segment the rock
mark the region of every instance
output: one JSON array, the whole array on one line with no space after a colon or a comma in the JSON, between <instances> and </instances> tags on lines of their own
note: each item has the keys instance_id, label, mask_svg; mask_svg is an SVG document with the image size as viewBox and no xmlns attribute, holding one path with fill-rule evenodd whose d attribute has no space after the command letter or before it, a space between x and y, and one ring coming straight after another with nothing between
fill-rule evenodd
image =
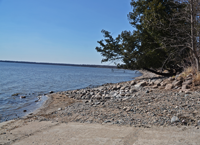
<instances>
[{"instance_id":1,"label":"rock","mask_svg":"<svg viewBox=\"0 0 200 145\"><path fill-rule=\"evenodd\" d=\"M130 85L135 85L137 83L134 81L135 80L131 81Z\"/></svg>"},{"instance_id":2,"label":"rock","mask_svg":"<svg viewBox=\"0 0 200 145\"><path fill-rule=\"evenodd\" d=\"M188 85L192 84L192 80L188 80L184 82L183 81L182 85Z\"/></svg>"},{"instance_id":3,"label":"rock","mask_svg":"<svg viewBox=\"0 0 200 145\"><path fill-rule=\"evenodd\" d=\"M138 83L135 85L133 85L137 88L147 86L147 82L145 81Z\"/></svg>"},{"instance_id":4,"label":"rock","mask_svg":"<svg viewBox=\"0 0 200 145\"><path fill-rule=\"evenodd\" d=\"M105 99L109 100L107 99L111 99L111 97L107 95L106 94Z\"/></svg>"},{"instance_id":5,"label":"rock","mask_svg":"<svg viewBox=\"0 0 200 145\"><path fill-rule=\"evenodd\" d=\"M112 121L108 120L105 120L104 123L110 123Z\"/></svg>"},{"instance_id":6,"label":"rock","mask_svg":"<svg viewBox=\"0 0 200 145\"><path fill-rule=\"evenodd\" d=\"M197 125L200 126L200 120L198 120Z\"/></svg>"},{"instance_id":7,"label":"rock","mask_svg":"<svg viewBox=\"0 0 200 145\"><path fill-rule=\"evenodd\" d=\"M177 116L173 116L171 119L171 123L179 122L180 121L178 117Z\"/></svg>"},{"instance_id":8,"label":"rock","mask_svg":"<svg viewBox=\"0 0 200 145\"><path fill-rule=\"evenodd\" d=\"M145 93L149 93L149 89L148 91L147 89Z\"/></svg>"},{"instance_id":9,"label":"rock","mask_svg":"<svg viewBox=\"0 0 200 145\"><path fill-rule=\"evenodd\" d=\"M176 78L173 77L171 77L167 79L170 81L172 81Z\"/></svg>"},{"instance_id":10,"label":"rock","mask_svg":"<svg viewBox=\"0 0 200 145\"><path fill-rule=\"evenodd\" d=\"M191 72L190 74L186 76L186 78L187 80L192 79L192 75L193 76Z\"/></svg>"},{"instance_id":11,"label":"rock","mask_svg":"<svg viewBox=\"0 0 200 145\"><path fill-rule=\"evenodd\" d=\"M53 91L49 91L49 94L55 93Z\"/></svg>"},{"instance_id":12,"label":"rock","mask_svg":"<svg viewBox=\"0 0 200 145\"><path fill-rule=\"evenodd\" d=\"M182 88L180 89L184 90L188 89L188 85L182 85Z\"/></svg>"},{"instance_id":13,"label":"rock","mask_svg":"<svg viewBox=\"0 0 200 145\"><path fill-rule=\"evenodd\" d=\"M121 85L117 85L117 87L115 88L120 89L121 87Z\"/></svg>"},{"instance_id":14,"label":"rock","mask_svg":"<svg viewBox=\"0 0 200 145\"><path fill-rule=\"evenodd\" d=\"M158 85L157 84L155 85L153 85L152 88L155 88L153 89L158 88Z\"/></svg>"},{"instance_id":15,"label":"rock","mask_svg":"<svg viewBox=\"0 0 200 145\"><path fill-rule=\"evenodd\" d=\"M159 79L155 81L154 84L156 85L160 85L160 83L164 80L161 79Z\"/></svg>"},{"instance_id":16,"label":"rock","mask_svg":"<svg viewBox=\"0 0 200 145\"><path fill-rule=\"evenodd\" d=\"M16 94L12 94L12 96L18 96L20 94L18 93L14 93Z\"/></svg>"},{"instance_id":17,"label":"rock","mask_svg":"<svg viewBox=\"0 0 200 145\"><path fill-rule=\"evenodd\" d=\"M123 107L123 110L126 110L127 108L128 107Z\"/></svg>"},{"instance_id":18,"label":"rock","mask_svg":"<svg viewBox=\"0 0 200 145\"><path fill-rule=\"evenodd\" d=\"M185 92L185 94L192 94L190 91L190 89L184 90Z\"/></svg>"},{"instance_id":19,"label":"rock","mask_svg":"<svg viewBox=\"0 0 200 145\"><path fill-rule=\"evenodd\" d=\"M116 96L117 94L117 92L113 91L112 90L109 94L112 96Z\"/></svg>"},{"instance_id":20,"label":"rock","mask_svg":"<svg viewBox=\"0 0 200 145\"><path fill-rule=\"evenodd\" d=\"M100 95L96 95L95 98L95 99L100 100L102 97Z\"/></svg>"},{"instance_id":21,"label":"rock","mask_svg":"<svg viewBox=\"0 0 200 145\"><path fill-rule=\"evenodd\" d=\"M22 99L27 97L25 96L20 96L21 99L22 97Z\"/></svg>"},{"instance_id":22,"label":"rock","mask_svg":"<svg viewBox=\"0 0 200 145\"><path fill-rule=\"evenodd\" d=\"M127 107L126 109L126 113L127 112L131 111L131 107Z\"/></svg>"},{"instance_id":23,"label":"rock","mask_svg":"<svg viewBox=\"0 0 200 145\"><path fill-rule=\"evenodd\" d=\"M127 85L123 86L119 89L121 90L125 90L127 86L125 86Z\"/></svg>"},{"instance_id":24,"label":"rock","mask_svg":"<svg viewBox=\"0 0 200 145\"><path fill-rule=\"evenodd\" d=\"M172 85L175 86L181 86L182 85L182 81L178 80L179 81L176 80L172 82Z\"/></svg>"},{"instance_id":25,"label":"rock","mask_svg":"<svg viewBox=\"0 0 200 145\"><path fill-rule=\"evenodd\" d=\"M23 112L27 112L27 110L23 110Z\"/></svg>"},{"instance_id":26,"label":"rock","mask_svg":"<svg viewBox=\"0 0 200 145\"><path fill-rule=\"evenodd\" d=\"M58 111L61 111L62 109L63 108L58 108Z\"/></svg>"},{"instance_id":27,"label":"rock","mask_svg":"<svg viewBox=\"0 0 200 145\"><path fill-rule=\"evenodd\" d=\"M93 95L89 95L85 96L84 100L85 99L89 100L92 96Z\"/></svg>"},{"instance_id":28,"label":"rock","mask_svg":"<svg viewBox=\"0 0 200 145\"><path fill-rule=\"evenodd\" d=\"M95 105L99 105L100 103L101 102L96 102Z\"/></svg>"},{"instance_id":29,"label":"rock","mask_svg":"<svg viewBox=\"0 0 200 145\"><path fill-rule=\"evenodd\" d=\"M127 98L122 99L122 101L125 101L129 99L129 97L125 97Z\"/></svg>"},{"instance_id":30,"label":"rock","mask_svg":"<svg viewBox=\"0 0 200 145\"><path fill-rule=\"evenodd\" d=\"M166 86L167 84L166 80L165 82L161 82L160 85L162 86Z\"/></svg>"},{"instance_id":31,"label":"rock","mask_svg":"<svg viewBox=\"0 0 200 145\"><path fill-rule=\"evenodd\" d=\"M117 87L113 87L113 90L118 90L118 88Z\"/></svg>"},{"instance_id":32,"label":"rock","mask_svg":"<svg viewBox=\"0 0 200 145\"><path fill-rule=\"evenodd\" d=\"M171 84L167 84L165 88L166 90L171 89L172 89L173 85Z\"/></svg>"},{"instance_id":33,"label":"rock","mask_svg":"<svg viewBox=\"0 0 200 145\"><path fill-rule=\"evenodd\" d=\"M138 91L134 89L130 89L129 91L130 93L134 93Z\"/></svg>"}]
</instances>

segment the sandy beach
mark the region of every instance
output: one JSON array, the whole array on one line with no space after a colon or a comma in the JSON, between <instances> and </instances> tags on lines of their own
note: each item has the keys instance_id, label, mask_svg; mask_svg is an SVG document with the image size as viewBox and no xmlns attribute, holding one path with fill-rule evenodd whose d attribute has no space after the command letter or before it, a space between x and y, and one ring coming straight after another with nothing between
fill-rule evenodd
<instances>
[{"instance_id":1,"label":"sandy beach","mask_svg":"<svg viewBox=\"0 0 200 145\"><path fill-rule=\"evenodd\" d=\"M48 95L49 98L42 107L35 112L28 115L21 119L13 120L1 123L0 126L0 144L4 145L13 144L19 145L34 144L38 145L43 144L49 145L50 144L68 144L75 145L73 144L87 145L91 144L122 145L138 145L153 144L158 145L163 144L173 144L177 145L182 144L192 144L196 145L200 144L200 99L199 88L195 88L194 90L186 89L179 85L177 80L173 78L165 78L142 70L143 75L131 81L114 84L106 84L96 88L91 88L53 93ZM171 84L173 84L173 88L166 88Z\"/></svg>"}]
</instances>

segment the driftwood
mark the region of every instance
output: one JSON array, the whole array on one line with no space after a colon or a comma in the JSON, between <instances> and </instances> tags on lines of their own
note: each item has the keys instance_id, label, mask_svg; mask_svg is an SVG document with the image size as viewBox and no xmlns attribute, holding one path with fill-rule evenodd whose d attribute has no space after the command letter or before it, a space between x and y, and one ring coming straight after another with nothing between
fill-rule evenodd
<instances>
[{"instance_id":1,"label":"driftwood","mask_svg":"<svg viewBox=\"0 0 200 145\"><path fill-rule=\"evenodd\" d=\"M176 75L176 73L164 73L158 72L152 69L144 67L143 69L151 72L156 74L164 76L168 76L168 77Z\"/></svg>"}]
</instances>

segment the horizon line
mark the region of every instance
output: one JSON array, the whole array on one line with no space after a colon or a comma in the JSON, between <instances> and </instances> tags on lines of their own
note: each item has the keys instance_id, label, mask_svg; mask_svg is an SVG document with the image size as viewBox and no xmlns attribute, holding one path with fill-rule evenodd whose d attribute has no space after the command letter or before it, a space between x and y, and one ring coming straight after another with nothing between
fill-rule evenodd
<instances>
[{"instance_id":1,"label":"horizon line","mask_svg":"<svg viewBox=\"0 0 200 145\"><path fill-rule=\"evenodd\" d=\"M103 65L89 64L77 64L63 63L58 63L44 62L39 62L25 61L20 61L6 60L0 60L0 62L6 62L17 63L21 63L36 64L51 65L55 65L70 66L76 66L91 67L99 67L110 68L108 67L113 68L117 68L117 66L111 65Z\"/></svg>"}]
</instances>

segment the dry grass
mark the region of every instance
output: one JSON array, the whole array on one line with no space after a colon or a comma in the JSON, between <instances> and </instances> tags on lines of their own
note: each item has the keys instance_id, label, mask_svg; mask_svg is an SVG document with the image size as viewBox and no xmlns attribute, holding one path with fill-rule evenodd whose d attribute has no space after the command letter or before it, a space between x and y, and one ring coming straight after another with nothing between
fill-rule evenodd
<instances>
[{"instance_id":1,"label":"dry grass","mask_svg":"<svg viewBox=\"0 0 200 145\"><path fill-rule=\"evenodd\" d=\"M189 67L185 69L184 72L181 73L180 78L181 76L184 80L189 76L187 75L191 75L193 83L193 85L200 85L200 72L196 70L197 69L193 67Z\"/></svg>"},{"instance_id":2,"label":"dry grass","mask_svg":"<svg viewBox=\"0 0 200 145\"><path fill-rule=\"evenodd\" d=\"M200 83L200 72L196 72L196 74L193 78L193 81L195 85L199 85Z\"/></svg>"}]
</instances>

